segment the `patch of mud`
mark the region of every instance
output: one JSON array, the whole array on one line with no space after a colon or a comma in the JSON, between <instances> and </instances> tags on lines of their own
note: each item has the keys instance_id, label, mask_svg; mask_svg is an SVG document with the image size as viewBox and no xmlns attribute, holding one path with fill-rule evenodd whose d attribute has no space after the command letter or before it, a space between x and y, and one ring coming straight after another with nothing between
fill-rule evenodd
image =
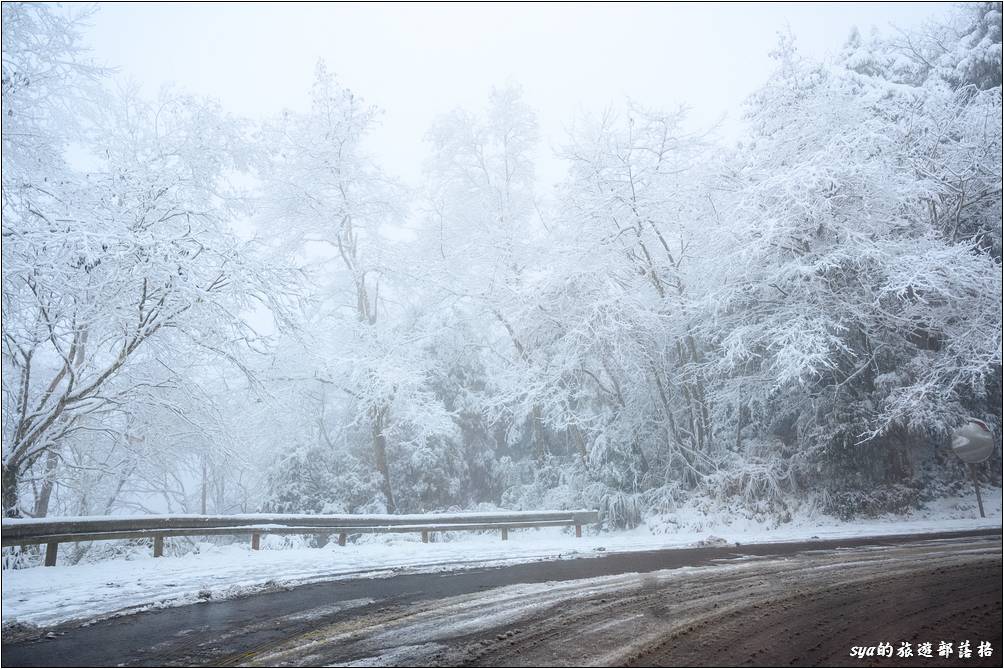
<instances>
[{"instance_id":1,"label":"patch of mud","mask_svg":"<svg viewBox=\"0 0 1004 669\"><path fill-rule=\"evenodd\" d=\"M656 643L628 658L625 666L766 666L909 667L922 665L945 666L1000 667L1002 602L1000 585L1001 561L973 564L921 569L900 576L834 584L827 581L788 596L706 617L666 635ZM955 651L961 641L969 641L972 656L960 659L956 651L951 657L937 657L940 641L951 642ZM851 654L854 647L877 649L883 643L892 657L873 655L862 658ZM980 657L977 651L980 642L990 642L994 656ZM917 657L917 651L923 643L931 644L932 658Z\"/></svg>"},{"instance_id":2,"label":"patch of mud","mask_svg":"<svg viewBox=\"0 0 1004 669\"><path fill-rule=\"evenodd\" d=\"M31 640L39 638L45 635L46 630L35 625L18 621L4 621L0 627L0 638L4 644L8 643Z\"/></svg>"}]
</instances>

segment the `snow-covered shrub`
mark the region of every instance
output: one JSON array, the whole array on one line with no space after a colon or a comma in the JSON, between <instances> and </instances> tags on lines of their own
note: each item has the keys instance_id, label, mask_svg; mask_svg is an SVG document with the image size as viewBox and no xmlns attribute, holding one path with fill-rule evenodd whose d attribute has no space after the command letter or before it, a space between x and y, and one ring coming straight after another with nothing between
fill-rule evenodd
<instances>
[{"instance_id":1,"label":"snow-covered shrub","mask_svg":"<svg viewBox=\"0 0 1004 669\"><path fill-rule=\"evenodd\" d=\"M379 475L368 466L348 453L334 451L326 447L319 446L311 448L300 447L284 455L275 465L270 482L270 489L261 510L276 513L351 513L374 508L373 501L382 498ZM381 507L371 512L384 512L386 507Z\"/></svg>"},{"instance_id":2,"label":"snow-covered shrub","mask_svg":"<svg viewBox=\"0 0 1004 669\"><path fill-rule=\"evenodd\" d=\"M643 512L640 495L627 493L608 489L603 492L595 502L589 505L599 511L601 521L605 527L619 529L636 527L641 521Z\"/></svg>"},{"instance_id":3,"label":"snow-covered shrub","mask_svg":"<svg viewBox=\"0 0 1004 669\"><path fill-rule=\"evenodd\" d=\"M17 546L10 546L2 548L2 569L21 569L39 566L43 563L43 559L44 547L31 546L27 547Z\"/></svg>"},{"instance_id":4,"label":"snow-covered shrub","mask_svg":"<svg viewBox=\"0 0 1004 669\"><path fill-rule=\"evenodd\" d=\"M835 492L830 494L823 509L824 512L844 520L850 520L856 518L873 518L890 513L905 514L921 507L920 493L915 487L899 484L891 484L876 487L869 490L852 490Z\"/></svg>"},{"instance_id":5,"label":"snow-covered shrub","mask_svg":"<svg viewBox=\"0 0 1004 669\"><path fill-rule=\"evenodd\" d=\"M397 492L396 501L400 512L425 512L468 501L466 493L468 473L465 461L455 443L448 439L436 439L412 446L409 450L402 449L395 459L400 464L391 471Z\"/></svg>"}]
</instances>

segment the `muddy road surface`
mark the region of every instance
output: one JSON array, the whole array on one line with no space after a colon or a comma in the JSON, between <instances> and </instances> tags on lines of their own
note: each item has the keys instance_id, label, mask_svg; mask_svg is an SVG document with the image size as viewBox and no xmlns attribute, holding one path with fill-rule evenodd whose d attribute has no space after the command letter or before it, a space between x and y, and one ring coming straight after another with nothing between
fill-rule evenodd
<instances>
[{"instance_id":1,"label":"muddy road surface","mask_svg":"<svg viewBox=\"0 0 1004 669\"><path fill-rule=\"evenodd\" d=\"M3 644L3 666L317 666L334 664L372 666L1001 666L1002 554L1000 530L964 535L935 535L668 550L437 574L407 574L390 578L323 583L226 602L214 602L148 612L79 627L58 629L56 638ZM940 642L952 642L952 656L938 657ZM971 657L958 658L958 645L968 640ZM924 643L932 644L932 659L917 655ZM979 655L980 643L990 643L992 656ZM878 648L893 649L893 658L876 655ZM898 656L906 643L911 655ZM865 657L851 656L856 646Z\"/></svg>"}]
</instances>

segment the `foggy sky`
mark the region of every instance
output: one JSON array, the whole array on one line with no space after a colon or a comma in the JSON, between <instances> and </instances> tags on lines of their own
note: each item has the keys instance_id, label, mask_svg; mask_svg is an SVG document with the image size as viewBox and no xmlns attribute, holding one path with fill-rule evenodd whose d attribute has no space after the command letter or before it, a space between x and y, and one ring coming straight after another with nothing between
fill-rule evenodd
<instances>
[{"instance_id":1,"label":"foggy sky","mask_svg":"<svg viewBox=\"0 0 1004 669\"><path fill-rule=\"evenodd\" d=\"M544 185L558 181L562 168L549 149L562 144L570 118L582 110L597 112L628 97L645 107L672 108L684 103L692 109L691 126L703 129L724 118L720 133L729 140L741 137L741 102L767 79L772 66L768 53L776 44L778 32L790 29L804 53L817 56L838 51L854 25L866 33L872 26L885 30L914 27L946 11L945 3L722 4L457 5L129 3L103 4L84 37L96 60L141 83L149 93L170 82L187 91L216 97L229 111L258 119L287 107L304 109L317 60L322 57L346 85L385 112L370 144L387 171L418 186L425 149L422 137L435 117L457 106L481 109L493 85L514 81L523 86L527 102L538 112L544 141L538 171Z\"/></svg>"}]
</instances>

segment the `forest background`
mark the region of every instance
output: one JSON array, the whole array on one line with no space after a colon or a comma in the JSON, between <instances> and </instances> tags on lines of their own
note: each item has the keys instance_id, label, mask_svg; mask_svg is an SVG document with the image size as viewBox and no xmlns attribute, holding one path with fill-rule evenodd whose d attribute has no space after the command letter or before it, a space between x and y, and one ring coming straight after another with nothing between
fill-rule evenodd
<instances>
[{"instance_id":1,"label":"forest background","mask_svg":"<svg viewBox=\"0 0 1004 669\"><path fill-rule=\"evenodd\" d=\"M575 118L557 153L568 169L553 192L541 193L534 165L541 139L537 117L514 83L494 89L482 109L448 111L429 128L423 185L412 189L393 179L365 148L379 113L319 62L307 107L253 123L206 99L168 89L150 98L91 61L79 39L88 15L39 4L3 3L3 499L4 515L37 517L158 512L408 513L453 509L597 508L606 527L629 527L699 498L713 508L783 522L802 506L842 518L908 511L969 484L948 448L950 431L972 416L1000 435L1002 394L1001 5L963 4L921 30L851 35L836 57L803 57L790 35L782 35L773 54L776 69L745 105L743 141L724 143L711 128L695 132L683 109L647 109L627 101ZM1000 485L1000 450L979 475Z\"/></svg>"}]
</instances>

